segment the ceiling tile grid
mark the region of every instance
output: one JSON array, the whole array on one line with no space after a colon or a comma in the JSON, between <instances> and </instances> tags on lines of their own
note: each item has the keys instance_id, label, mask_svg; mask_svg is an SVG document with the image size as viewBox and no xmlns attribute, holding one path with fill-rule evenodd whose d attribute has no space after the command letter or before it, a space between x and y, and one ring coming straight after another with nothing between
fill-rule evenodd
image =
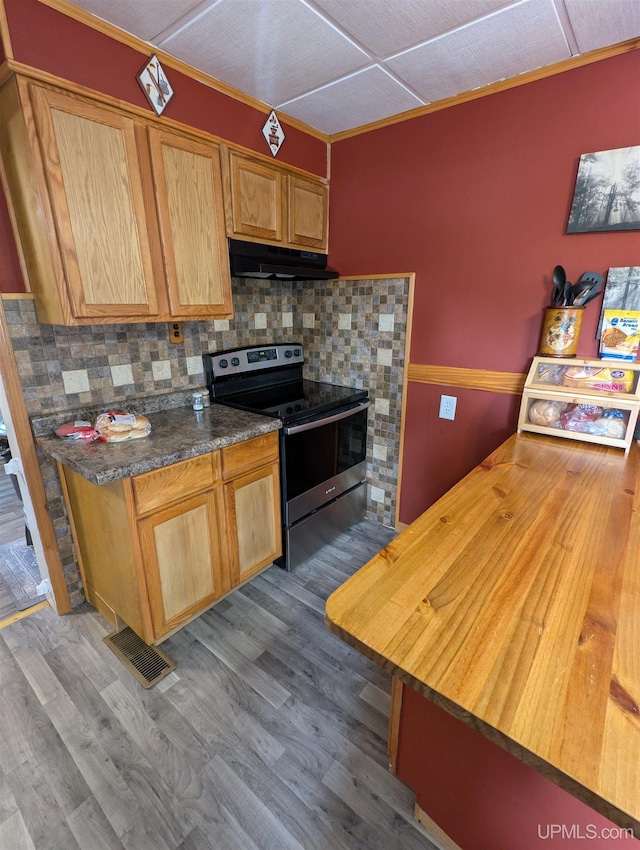
<instances>
[{"instance_id":1,"label":"ceiling tile grid","mask_svg":"<svg viewBox=\"0 0 640 850\"><path fill-rule=\"evenodd\" d=\"M315 92L281 106L282 110L296 119L314 127L322 127L324 132L331 134L343 132L355 126L362 126L423 105L423 101L402 86L380 67L376 65L356 74L342 79Z\"/></svg>"},{"instance_id":2,"label":"ceiling tile grid","mask_svg":"<svg viewBox=\"0 0 640 850\"><path fill-rule=\"evenodd\" d=\"M433 102L538 68L570 57L570 51L557 14L553 0L526 0L520 3L438 37L421 46L389 59L386 63L396 74L428 102Z\"/></svg>"},{"instance_id":3,"label":"ceiling tile grid","mask_svg":"<svg viewBox=\"0 0 640 850\"><path fill-rule=\"evenodd\" d=\"M292 0L221 0L192 24L159 44L160 48L233 87L269 105L276 105L352 72L369 63L369 57L360 49L304 3Z\"/></svg>"},{"instance_id":4,"label":"ceiling tile grid","mask_svg":"<svg viewBox=\"0 0 640 850\"><path fill-rule=\"evenodd\" d=\"M74 0L69 2L147 42L150 48L162 50L222 83L276 109L326 134L340 133L571 58L571 56L640 37L640 0Z\"/></svg>"}]
</instances>

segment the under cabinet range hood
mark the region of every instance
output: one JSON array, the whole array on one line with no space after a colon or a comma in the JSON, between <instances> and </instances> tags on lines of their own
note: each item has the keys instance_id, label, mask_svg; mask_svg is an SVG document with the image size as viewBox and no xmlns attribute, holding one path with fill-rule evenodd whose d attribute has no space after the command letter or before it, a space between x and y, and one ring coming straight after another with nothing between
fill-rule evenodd
<instances>
[{"instance_id":1,"label":"under cabinet range hood","mask_svg":"<svg viewBox=\"0 0 640 850\"><path fill-rule=\"evenodd\" d=\"M324 280L338 278L339 272L327 267L327 255L309 250L301 250L249 242L229 238L230 276L268 279L309 280L320 279Z\"/></svg>"}]
</instances>

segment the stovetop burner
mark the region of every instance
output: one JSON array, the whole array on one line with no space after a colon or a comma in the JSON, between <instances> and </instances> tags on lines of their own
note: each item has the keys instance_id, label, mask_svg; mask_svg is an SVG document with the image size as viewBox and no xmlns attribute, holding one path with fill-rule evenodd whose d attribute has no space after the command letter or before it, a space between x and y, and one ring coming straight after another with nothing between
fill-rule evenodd
<instances>
[{"instance_id":1,"label":"stovetop burner","mask_svg":"<svg viewBox=\"0 0 640 850\"><path fill-rule=\"evenodd\" d=\"M207 380L213 401L250 411L279 418L286 424L299 421L339 408L347 407L368 398L366 390L303 379L302 372L304 357L301 344L296 343L241 349L236 349L204 355Z\"/></svg>"},{"instance_id":2,"label":"stovetop burner","mask_svg":"<svg viewBox=\"0 0 640 850\"><path fill-rule=\"evenodd\" d=\"M368 397L366 391L347 387L302 379L272 387L231 394L220 399L224 404L280 418L285 423L290 423L340 407L344 407Z\"/></svg>"}]
</instances>

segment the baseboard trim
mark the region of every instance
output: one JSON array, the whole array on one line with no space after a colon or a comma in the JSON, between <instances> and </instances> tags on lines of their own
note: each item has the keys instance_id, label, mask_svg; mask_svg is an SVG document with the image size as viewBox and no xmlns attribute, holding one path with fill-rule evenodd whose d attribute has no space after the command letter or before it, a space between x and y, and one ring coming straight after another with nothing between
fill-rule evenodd
<instances>
[{"instance_id":1,"label":"baseboard trim","mask_svg":"<svg viewBox=\"0 0 640 850\"><path fill-rule=\"evenodd\" d=\"M418 822L422 825L428 834L430 839L438 848L438 850L463 850L460 846L455 843L419 805L415 802L414 811L414 816Z\"/></svg>"}]
</instances>

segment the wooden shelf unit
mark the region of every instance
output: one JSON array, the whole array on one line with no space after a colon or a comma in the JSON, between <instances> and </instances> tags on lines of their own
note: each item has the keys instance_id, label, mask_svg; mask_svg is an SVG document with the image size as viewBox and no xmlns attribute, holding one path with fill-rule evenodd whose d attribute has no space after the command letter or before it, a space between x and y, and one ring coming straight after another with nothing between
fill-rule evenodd
<instances>
[{"instance_id":1,"label":"wooden shelf unit","mask_svg":"<svg viewBox=\"0 0 640 850\"><path fill-rule=\"evenodd\" d=\"M591 358L563 358L536 356L532 362L525 383L517 428L518 432L527 431L621 448L628 452L634 435L640 408L640 361L613 361ZM584 369L609 371L609 375L617 373L626 373L626 378L631 380L630 389L623 391L582 386L568 386L562 381L572 379L567 370ZM602 413L596 419L617 419L624 423L624 436L609 436L604 428L600 431L595 422L591 424L591 430L573 430L581 426L575 423L566 427L569 414L578 406L596 406L602 408ZM553 424L537 424L529 419L531 408L535 401L547 401L562 406L562 416ZM620 374L619 383L624 383L624 377ZM612 415L612 411L618 411L620 416ZM572 382L579 383L574 377Z\"/></svg>"}]
</instances>

